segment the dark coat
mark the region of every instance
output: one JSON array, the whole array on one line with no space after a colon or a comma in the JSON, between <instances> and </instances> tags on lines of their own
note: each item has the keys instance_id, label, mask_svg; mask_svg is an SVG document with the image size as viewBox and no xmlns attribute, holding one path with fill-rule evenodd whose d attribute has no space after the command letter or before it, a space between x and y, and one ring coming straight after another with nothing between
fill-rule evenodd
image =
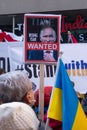
<instances>
[{"instance_id":1,"label":"dark coat","mask_svg":"<svg viewBox=\"0 0 87 130\"><path fill-rule=\"evenodd\" d=\"M27 51L27 59L30 60L43 60L43 50L29 50L31 51ZM58 52L57 51L53 51L53 55L56 61L58 58Z\"/></svg>"}]
</instances>

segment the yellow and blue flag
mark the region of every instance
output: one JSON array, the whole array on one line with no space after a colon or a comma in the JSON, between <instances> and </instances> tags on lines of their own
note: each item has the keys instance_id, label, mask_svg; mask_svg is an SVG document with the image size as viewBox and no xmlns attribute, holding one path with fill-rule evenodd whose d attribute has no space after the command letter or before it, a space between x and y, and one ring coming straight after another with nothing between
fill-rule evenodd
<instances>
[{"instance_id":1,"label":"yellow and blue flag","mask_svg":"<svg viewBox=\"0 0 87 130\"><path fill-rule=\"evenodd\" d=\"M61 59L59 59L59 68L57 69L55 85L54 85L52 93L49 107L48 112L48 118L50 118L60 121L62 121L62 130L87 130L87 118L85 114L79 101L75 91L70 80L67 72L63 63Z\"/></svg>"}]
</instances>

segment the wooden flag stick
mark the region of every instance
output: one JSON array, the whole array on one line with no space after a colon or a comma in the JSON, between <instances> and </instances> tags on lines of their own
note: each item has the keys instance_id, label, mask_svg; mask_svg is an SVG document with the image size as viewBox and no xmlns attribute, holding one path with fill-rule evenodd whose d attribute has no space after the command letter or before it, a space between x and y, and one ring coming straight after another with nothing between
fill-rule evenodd
<instances>
[{"instance_id":1,"label":"wooden flag stick","mask_svg":"<svg viewBox=\"0 0 87 130\"><path fill-rule=\"evenodd\" d=\"M44 64L40 64L40 83L39 96L39 114L38 112L39 116L38 114L39 119L43 121L44 113Z\"/></svg>"}]
</instances>

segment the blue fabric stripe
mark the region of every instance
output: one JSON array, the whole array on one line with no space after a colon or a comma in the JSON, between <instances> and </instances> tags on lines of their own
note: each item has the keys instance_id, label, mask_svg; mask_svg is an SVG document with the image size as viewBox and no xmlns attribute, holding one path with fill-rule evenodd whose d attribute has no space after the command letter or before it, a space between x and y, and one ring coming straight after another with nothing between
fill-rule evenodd
<instances>
[{"instance_id":1,"label":"blue fabric stripe","mask_svg":"<svg viewBox=\"0 0 87 130\"><path fill-rule=\"evenodd\" d=\"M82 129L87 130L87 124L86 126L87 119L82 108L81 104L80 104L77 96L71 81L70 80L70 79L63 63L61 59L60 58L59 64L60 62L59 66L59 70L58 68L57 72L55 86L53 87L58 88L52 90L57 90L52 92L53 93L51 99L52 99L50 105L48 113L48 117L58 120L62 119L62 130L79 130L77 129L84 130ZM60 97L60 93L62 94ZM61 90L57 92L57 91L58 90ZM81 117L80 115L81 113Z\"/></svg>"},{"instance_id":2,"label":"blue fabric stripe","mask_svg":"<svg viewBox=\"0 0 87 130\"><path fill-rule=\"evenodd\" d=\"M61 71L60 67L59 67L57 71L55 83L54 87L55 85L55 88L59 88L62 89L62 80L61 75L62 77L61 73L62 75ZM59 66L60 66L60 62L59 61Z\"/></svg>"},{"instance_id":3,"label":"blue fabric stripe","mask_svg":"<svg viewBox=\"0 0 87 130\"><path fill-rule=\"evenodd\" d=\"M64 65L61 59L60 60L60 65L58 75L59 76L57 82L56 80L56 85L61 88L62 88L62 102L63 108L62 113L63 111L63 118L62 116L63 122L63 130L72 130L73 123L75 118L78 106L78 99L76 93L74 89L67 73Z\"/></svg>"}]
</instances>

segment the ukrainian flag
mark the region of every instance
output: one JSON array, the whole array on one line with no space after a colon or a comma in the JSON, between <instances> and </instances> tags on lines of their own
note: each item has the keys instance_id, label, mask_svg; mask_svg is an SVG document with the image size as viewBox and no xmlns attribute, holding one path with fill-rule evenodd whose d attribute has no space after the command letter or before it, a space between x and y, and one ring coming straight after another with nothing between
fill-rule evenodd
<instances>
[{"instance_id":1,"label":"ukrainian flag","mask_svg":"<svg viewBox=\"0 0 87 130\"><path fill-rule=\"evenodd\" d=\"M56 80L55 85L52 92L50 103L48 111L48 118L57 119L55 120L62 121L62 130L87 130L87 118L78 99L71 82L67 73L65 69L65 67L61 59L59 59L59 68L57 69Z\"/></svg>"}]
</instances>

